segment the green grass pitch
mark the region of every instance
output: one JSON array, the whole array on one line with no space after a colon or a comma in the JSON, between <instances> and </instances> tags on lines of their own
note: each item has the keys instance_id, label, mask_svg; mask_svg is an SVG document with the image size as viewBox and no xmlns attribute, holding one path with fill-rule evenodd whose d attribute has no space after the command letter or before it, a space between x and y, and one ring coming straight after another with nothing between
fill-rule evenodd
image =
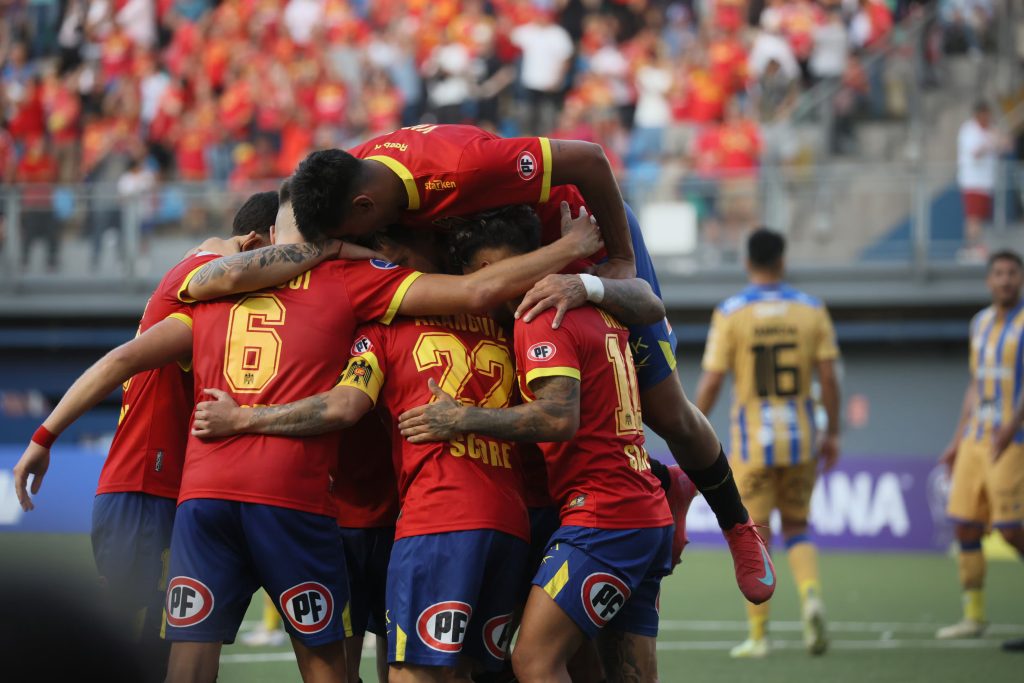
<instances>
[{"instance_id":1,"label":"green grass pitch","mask_svg":"<svg viewBox=\"0 0 1024 683\"><path fill-rule=\"evenodd\" d=\"M834 553L821 557L824 590L833 648L824 657L810 658L802 648L796 595L784 558L777 556L779 586L774 600L772 637L777 649L763 661L731 661L726 651L745 635L743 604L735 587L730 559L724 551L692 550L685 553L683 564L664 582L661 601L662 629L658 644L661 682L786 683L805 682L854 683L957 682L989 683L1024 680L1024 656L999 652L1001 639L1024 636L1024 565L1015 561L990 562L988 584L989 634L978 640L943 643L933 640L934 629L960 618L955 561L947 556ZM91 571L91 557L86 536L0 534L0 559L29 558L82 573ZM260 649L235 645L224 648L219 683L291 682L300 680L287 648ZM362 677L368 683L374 680L371 653L365 653ZM259 619L259 601L254 600L243 628L250 628Z\"/></svg>"}]
</instances>

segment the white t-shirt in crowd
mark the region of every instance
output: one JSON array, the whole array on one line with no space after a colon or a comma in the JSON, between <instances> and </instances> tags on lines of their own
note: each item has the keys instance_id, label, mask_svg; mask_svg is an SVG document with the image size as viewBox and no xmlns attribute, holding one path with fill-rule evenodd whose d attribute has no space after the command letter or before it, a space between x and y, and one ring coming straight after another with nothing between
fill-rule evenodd
<instances>
[{"instance_id":1,"label":"white t-shirt in crowd","mask_svg":"<svg viewBox=\"0 0 1024 683\"><path fill-rule=\"evenodd\" d=\"M564 86L565 64L573 54L573 44L568 32L558 24L550 24L544 25L531 23L516 28L511 35L512 42L518 46L523 52L521 72L522 85L529 89L547 92L556 92Z\"/></svg>"},{"instance_id":2,"label":"white t-shirt in crowd","mask_svg":"<svg viewBox=\"0 0 1024 683\"><path fill-rule=\"evenodd\" d=\"M670 123L671 113L667 97L672 84L672 76L666 69L655 66L643 66L637 71L636 82L638 97L634 120L636 126L642 128L664 128Z\"/></svg>"},{"instance_id":3,"label":"white t-shirt in crowd","mask_svg":"<svg viewBox=\"0 0 1024 683\"><path fill-rule=\"evenodd\" d=\"M290 0L283 15L283 21L292 39L300 45L306 45L311 41L314 30L321 21L323 16L323 2L316 0Z\"/></svg>"},{"instance_id":4,"label":"white t-shirt in crowd","mask_svg":"<svg viewBox=\"0 0 1024 683\"><path fill-rule=\"evenodd\" d=\"M999 158L998 143L998 135L993 128L984 128L972 117L960 126L957 143L958 157L958 184L962 190L980 192L991 194L995 188Z\"/></svg>"},{"instance_id":5,"label":"white t-shirt in crowd","mask_svg":"<svg viewBox=\"0 0 1024 683\"><path fill-rule=\"evenodd\" d=\"M821 78L836 78L842 76L846 69L850 46L846 29L841 22L830 22L814 30L813 37L814 43L809 65L811 72Z\"/></svg>"}]
</instances>

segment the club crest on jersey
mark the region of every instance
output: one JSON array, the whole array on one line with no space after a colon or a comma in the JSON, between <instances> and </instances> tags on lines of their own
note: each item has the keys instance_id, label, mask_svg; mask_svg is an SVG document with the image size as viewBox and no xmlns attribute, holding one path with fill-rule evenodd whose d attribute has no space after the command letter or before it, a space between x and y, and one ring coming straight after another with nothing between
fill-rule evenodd
<instances>
[{"instance_id":1,"label":"club crest on jersey","mask_svg":"<svg viewBox=\"0 0 1024 683\"><path fill-rule=\"evenodd\" d=\"M567 506L570 509L581 507L585 504L586 500L586 495L578 495L571 499Z\"/></svg>"},{"instance_id":2,"label":"club crest on jersey","mask_svg":"<svg viewBox=\"0 0 1024 683\"><path fill-rule=\"evenodd\" d=\"M511 643L512 631L512 613L494 617L485 623L483 629L483 640L488 653L496 659L502 662L506 657Z\"/></svg>"},{"instance_id":3,"label":"club crest on jersey","mask_svg":"<svg viewBox=\"0 0 1024 683\"><path fill-rule=\"evenodd\" d=\"M469 604L457 601L447 601L432 605L424 610L417 619L417 633L420 639L425 645L434 650L447 653L456 653L461 651L463 642L465 638L472 610Z\"/></svg>"},{"instance_id":4,"label":"club crest on jersey","mask_svg":"<svg viewBox=\"0 0 1024 683\"><path fill-rule=\"evenodd\" d=\"M525 151L520 154L517 163L517 169L520 176L523 180L529 180L535 175L537 168L537 163L535 158L529 151Z\"/></svg>"},{"instance_id":5,"label":"club crest on jersey","mask_svg":"<svg viewBox=\"0 0 1024 683\"><path fill-rule=\"evenodd\" d=\"M526 353L531 360L544 362L552 359L556 354L557 350L555 344L548 342L543 342L532 345Z\"/></svg>"},{"instance_id":6,"label":"club crest on jersey","mask_svg":"<svg viewBox=\"0 0 1024 683\"><path fill-rule=\"evenodd\" d=\"M214 604L214 597L208 586L197 580L189 577L179 576L172 579L168 584L166 602L166 617L168 625L178 628L184 628L196 625L205 620L212 612Z\"/></svg>"},{"instance_id":7,"label":"club crest on jersey","mask_svg":"<svg viewBox=\"0 0 1024 683\"><path fill-rule=\"evenodd\" d=\"M353 344L351 351L351 355L356 356L371 351L373 348L372 342L365 335L359 337Z\"/></svg>"},{"instance_id":8,"label":"club crest on jersey","mask_svg":"<svg viewBox=\"0 0 1024 683\"><path fill-rule=\"evenodd\" d=\"M312 634L320 631L327 627L333 615L333 597L330 591L320 583L314 582L304 582L284 591L280 596L279 600L282 610L293 627L302 634Z\"/></svg>"},{"instance_id":9,"label":"club crest on jersey","mask_svg":"<svg viewBox=\"0 0 1024 683\"><path fill-rule=\"evenodd\" d=\"M630 591L623 581L617 577L608 573L598 572L590 575L583 581L581 589L581 597L585 611L592 622L600 628L604 627L621 609L630 595Z\"/></svg>"},{"instance_id":10,"label":"club crest on jersey","mask_svg":"<svg viewBox=\"0 0 1024 683\"><path fill-rule=\"evenodd\" d=\"M378 269L385 270L389 270L397 268L397 264L381 259L375 259L370 259L370 264L374 267Z\"/></svg>"},{"instance_id":11,"label":"club crest on jersey","mask_svg":"<svg viewBox=\"0 0 1024 683\"><path fill-rule=\"evenodd\" d=\"M369 363L363 359L359 358L352 361L349 365L342 380L352 384L357 385L369 386L370 379L372 378L373 370Z\"/></svg>"}]
</instances>

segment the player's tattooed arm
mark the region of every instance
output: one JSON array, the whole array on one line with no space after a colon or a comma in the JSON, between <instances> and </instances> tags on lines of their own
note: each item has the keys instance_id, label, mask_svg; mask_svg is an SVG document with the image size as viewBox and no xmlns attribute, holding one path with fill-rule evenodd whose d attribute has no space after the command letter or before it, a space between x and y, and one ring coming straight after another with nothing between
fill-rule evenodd
<instances>
[{"instance_id":1,"label":"player's tattooed arm","mask_svg":"<svg viewBox=\"0 0 1024 683\"><path fill-rule=\"evenodd\" d=\"M189 300L202 301L245 292L254 291L285 283L326 260L338 257L343 243L338 240L328 240L321 242L279 245L274 245L213 260L201 267L188 281L183 292Z\"/></svg>"},{"instance_id":2,"label":"player's tattooed arm","mask_svg":"<svg viewBox=\"0 0 1024 683\"><path fill-rule=\"evenodd\" d=\"M538 379L530 384L536 398L531 402L508 408L494 409L463 405L440 389L432 379L427 384L437 400L432 403L412 409L399 417L399 431L412 443L444 441L464 433L473 433L506 440L532 443L566 441L574 436L579 426L580 382L571 377L553 376Z\"/></svg>"},{"instance_id":3,"label":"player's tattooed arm","mask_svg":"<svg viewBox=\"0 0 1024 683\"><path fill-rule=\"evenodd\" d=\"M655 323L665 318L664 303L654 293L649 283L639 278L619 279L601 278L604 294L598 305L613 315L621 322L628 325L642 325ZM588 300L588 294L580 276L572 274L557 274L547 276L533 287L526 295L516 311L516 318L522 316L526 322L530 322L541 313L550 308L555 308L556 312L552 324L552 329L558 329L567 311L585 305Z\"/></svg>"},{"instance_id":4,"label":"player's tattooed arm","mask_svg":"<svg viewBox=\"0 0 1024 683\"><path fill-rule=\"evenodd\" d=\"M206 389L203 391L214 399L197 403L191 434L202 439L211 439L246 433L287 436L313 436L345 428L354 424L372 408L372 400L360 390L345 386L337 386L332 390L290 403L274 406L240 407L228 393L217 389Z\"/></svg>"}]
</instances>

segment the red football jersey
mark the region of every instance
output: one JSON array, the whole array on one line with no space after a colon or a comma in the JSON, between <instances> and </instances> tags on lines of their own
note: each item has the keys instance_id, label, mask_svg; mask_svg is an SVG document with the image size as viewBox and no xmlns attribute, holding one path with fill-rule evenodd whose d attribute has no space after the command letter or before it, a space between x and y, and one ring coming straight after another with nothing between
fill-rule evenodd
<instances>
[{"instance_id":1,"label":"red football jersey","mask_svg":"<svg viewBox=\"0 0 1024 683\"><path fill-rule=\"evenodd\" d=\"M365 326L358 333L342 383L360 389L392 416L392 450L401 506L395 538L463 530L492 529L529 540L529 527L523 497L522 472L513 443L471 434L441 443L411 444L398 433L393 419L405 411L433 399L426 382L432 377L448 394L470 404L496 408L507 406L514 394L515 372L507 335L495 321L487 316L463 315L402 320L389 327L378 325Z\"/></svg>"},{"instance_id":2,"label":"red football jersey","mask_svg":"<svg viewBox=\"0 0 1024 683\"><path fill-rule=\"evenodd\" d=\"M394 526L398 515L398 500L397 483L391 458L391 429L376 410L365 416L359 423L341 432L341 442L333 490L337 508L337 523L341 527L365 529Z\"/></svg>"},{"instance_id":3,"label":"red football jersey","mask_svg":"<svg viewBox=\"0 0 1024 683\"><path fill-rule=\"evenodd\" d=\"M256 293L228 297L194 306L193 349L196 397L203 401L203 388L219 388L229 393L241 405L260 406L286 404L332 389L340 378L357 324L374 320L390 323L411 283L421 274L380 261L332 261L323 263L286 284ZM331 493L331 475L336 467L341 437L339 431L322 435L300 438L247 434L207 441L190 437L179 499L210 498L265 504L336 517L338 511Z\"/></svg>"},{"instance_id":4,"label":"red football jersey","mask_svg":"<svg viewBox=\"0 0 1024 683\"><path fill-rule=\"evenodd\" d=\"M563 525L614 529L659 527L671 524L673 520L659 482L650 471L650 464L645 448L636 375L628 341L629 331L610 315L598 308L589 305L569 312L557 330L550 329L555 310L550 309L528 324L518 319L515 328L515 348L518 377L524 400L534 400L528 383L542 377L565 376L580 380L580 418L578 431L570 441L539 444L545 456L550 493L560 507Z\"/></svg>"},{"instance_id":5,"label":"red football jersey","mask_svg":"<svg viewBox=\"0 0 1024 683\"><path fill-rule=\"evenodd\" d=\"M119 422L107 457L100 475L97 494L121 492L139 492L169 498L178 496L194 399L192 376L189 368L171 364L161 368L140 373L131 378L124 386ZM218 257L216 254L202 253L184 259L166 273L147 303L139 327L139 335L168 317L174 317L192 326L192 307L180 301L177 294L185 278L197 268Z\"/></svg>"},{"instance_id":6,"label":"red football jersey","mask_svg":"<svg viewBox=\"0 0 1024 683\"><path fill-rule=\"evenodd\" d=\"M401 221L408 226L447 229L457 226L460 219L479 212L513 204L533 204L542 224L542 243L547 244L561 237L560 201L567 201L575 217L584 203L578 189L573 185L551 186L551 143L547 137L502 138L476 127L464 125L424 124L397 130L370 140L349 151L357 158L375 160L384 164L403 180L408 198L408 208Z\"/></svg>"}]
</instances>

